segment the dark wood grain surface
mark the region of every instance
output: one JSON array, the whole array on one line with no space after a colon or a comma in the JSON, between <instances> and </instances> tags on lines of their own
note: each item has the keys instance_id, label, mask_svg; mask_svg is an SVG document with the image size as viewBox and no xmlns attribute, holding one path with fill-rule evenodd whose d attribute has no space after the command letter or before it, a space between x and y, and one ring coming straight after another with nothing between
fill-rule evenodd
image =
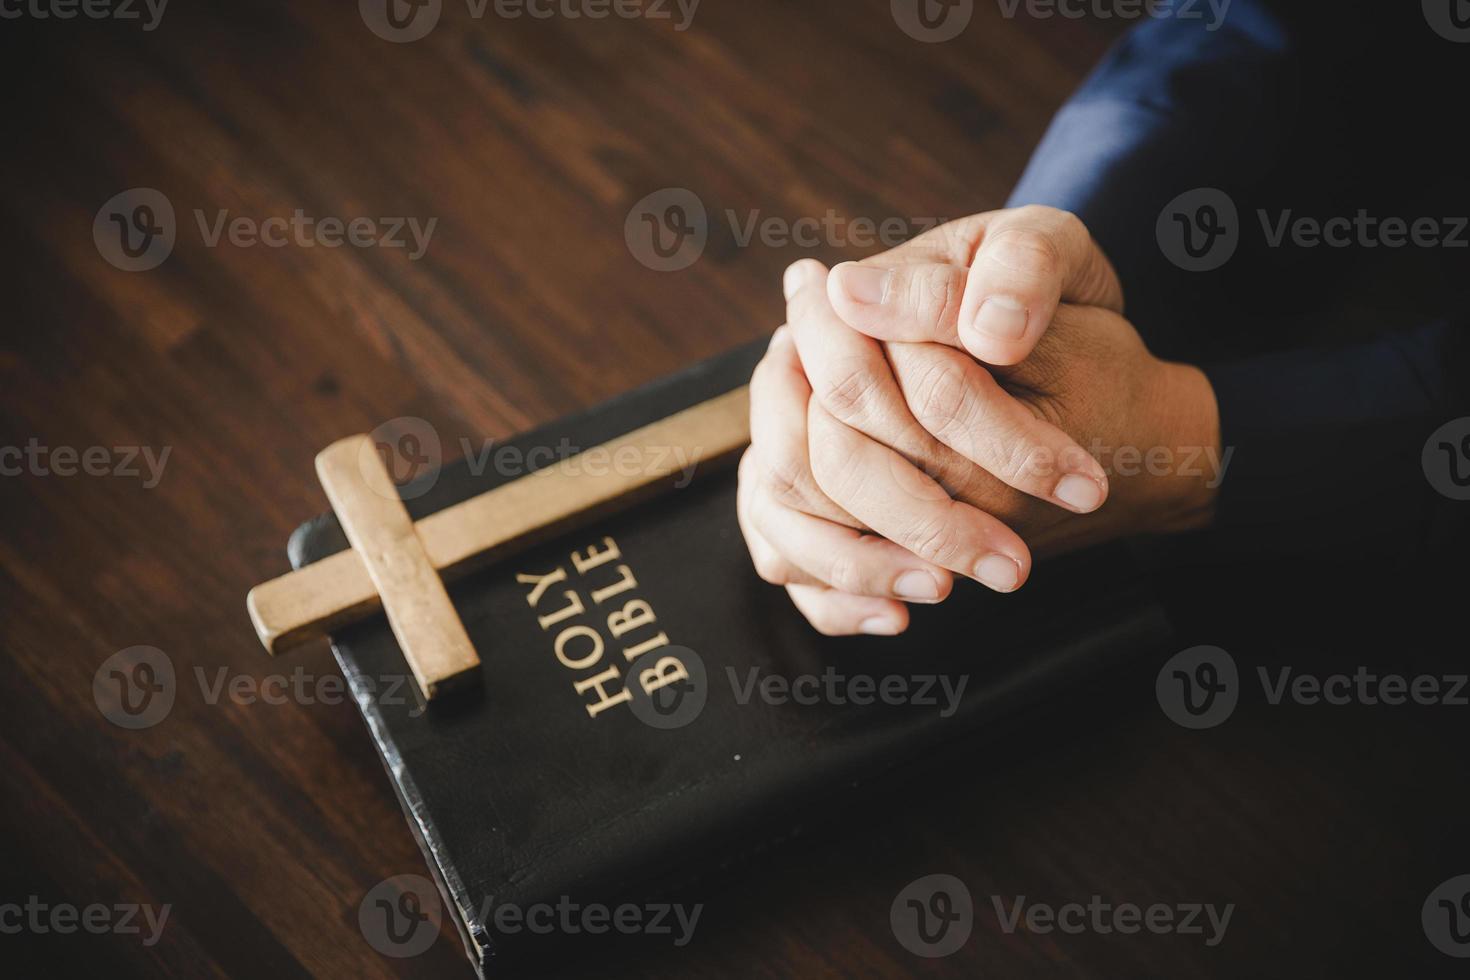
<instances>
[{"instance_id":1,"label":"dark wood grain surface","mask_svg":"<svg viewBox=\"0 0 1470 980\"><path fill-rule=\"evenodd\" d=\"M155 31L121 20L0 20L7 90L0 193L5 258L0 365L0 445L169 451L161 477L27 471L1 478L0 844L0 902L171 906L159 942L124 933L0 932L0 959L28 976L469 976L450 925L426 955L400 961L379 955L358 931L358 902L382 878L425 870L354 706L330 695L251 704L206 696L218 679L332 675L325 647L267 660L243 613L246 590L284 570L287 533L326 506L311 461L326 443L400 415L427 418L449 442L505 437L771 331L781 317L780 270L804 254L833 261L871 252L831 238L812 247L740 242L726 217L948 218L1000 205L1052 113L1119 30L1119 21L1006 19L986 3L958 41L921 45L897 28L886 1L701 3L688 31L655 19L474 18L455 0L423 41L391 45L370 33L351 2L172 3ZM690 977L1110 977L1432 975L1456 964L1428 946L1419 905L1438 882L1466 871L1463 709L1269 706L1258 694L1217 732L1182 731L1153 702L1153 664L1030 715L954 762L723 877L693 949L613 945L593 962L557 967L571 975ZM1453 652L1414 641L1413 622L1375 609L1376 587L1310 618L1288 605L1311 573L1262 570L1272 586L1206 570L1169 576L1188 642L1230 643L1245 672L1265 662L1442 670ZM1198 936L1005 932L990 897L1049 902L1236 903L1226 940L1211 948ZM208 245L195 216L287 217L299 208L311 217L436 219L425 255L394 248ZM889 928L889 905L905 883L932 872L957 875L975 896L975 934L956 955L927 961L904 950ZM712 215L708 247L691 268L667 274L643 266L623 233L633 203L667 186L695 191ZM139 644L164 650L177 670L177 698L166 720L139 732L113 725L93 700L93 675L113 653ZM104 201L137 186L161 190L177 213L177 245L158 269L126 273L101 256L91 230ZM1249 632L1223 609L1257 612L1280 626Z\"/></svg>"}]
</instances>

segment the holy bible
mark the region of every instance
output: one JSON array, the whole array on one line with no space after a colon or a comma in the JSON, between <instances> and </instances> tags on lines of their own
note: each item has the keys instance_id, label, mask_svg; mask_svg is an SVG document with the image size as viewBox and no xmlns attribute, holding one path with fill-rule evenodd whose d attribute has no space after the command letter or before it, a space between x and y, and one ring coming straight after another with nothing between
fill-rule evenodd
<instances>
[{"instance_id":1,"label":"holy bible","mask_svg":"<svg viewBox=\"0 0 1470 980\"><path fill-rule=\"evenodd\" d=\"M938 607L915 607L910 631L897 638L825 638L804 622L784 592L756 577L737 526L733 459L701 460L698 446L668 447L692 464L655 496L563 527L527 548L507 550L447 589L481 664L457 690L428 702L408 695L405 659L382 613L333 632L333 648L452 919L480 976L494 976L565 946L564 909L598 909L603 933L648 927L657 899L688 893L700 876L842 814L851 802L946 752L963 761L966 737L1021 707L1136 656L1158 653L1167 641L1167 622L1125 554L1111 549L1040 563L1024 589L1004 597L964 582ZM399 489L411 518L420 521L524 475L524 468L563 467L569 480L592 461L572 455L744 386L765 345L761 342L709 361L596 408L533 431L481 456L458 461ZM331 513L301 526L289 542L290 561L299 569L349 548L338 519ZM698 927L686 917L669 934L698 953Z\"/></svg>"}]
</instances>

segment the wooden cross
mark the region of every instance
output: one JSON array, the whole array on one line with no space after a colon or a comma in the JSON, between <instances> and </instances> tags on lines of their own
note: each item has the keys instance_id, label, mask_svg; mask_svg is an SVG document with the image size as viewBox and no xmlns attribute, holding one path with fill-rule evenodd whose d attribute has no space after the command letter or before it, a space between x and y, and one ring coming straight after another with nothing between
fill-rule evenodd
<instances>
[{"instance_id":1,"label":"wooden cross","mask_svg":"<svg viewBox=\"0 0 1470 980\"><path fill-rule=\"evenodd\" d=\"M590 518L622 509L661 487L689 460L706 465L736 453L749 442L748 391L744 386L640 428L614 440L517 479L413 523L370 436L357 435L332 444L316 457L317 473L351 547L251 589L246 607L262 644L273 656L383 610L423 697L430 701L475 673L480 660L446 592L443 577L455 577ZM620 453L634 465L602 468L569 465L591 453Z\"/></svg>"}]
</instances>

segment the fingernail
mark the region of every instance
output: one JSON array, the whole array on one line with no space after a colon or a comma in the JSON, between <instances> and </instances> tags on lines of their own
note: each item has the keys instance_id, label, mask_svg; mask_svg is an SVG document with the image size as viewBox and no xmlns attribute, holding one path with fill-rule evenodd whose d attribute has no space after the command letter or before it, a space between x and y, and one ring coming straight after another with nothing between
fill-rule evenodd
<instances>
[{"instance_id":1,"label":"fingernail","mask_svg":"<svg viewBox=\"0 0 1470 980\"><path fill-rule=\"evenodd\" d=\"M1003 296L991 296L984 301L974 319L974 328L980 333L992 339L1007 341L1019 340L1025 334L1027 323L1027 309L1014 299Z\"/></svg>"},{"instance_id":2,"label":"fingernail","mask_svg":"<svg viewBox=\"0 0 1470 980\"><path fill-rule=\"evenodd\" d=\"M899 575L894 584L894 593L897 597L918 600L936 600L939 596L939 584L928 572L920 570L912 570Z\"/></svg>"},{"instance_id":3,"label":"fingernail","mask_svg":"<svg viewBox=\"0 0 1470 980\"><path fill-rule=\"evenodd\" d=\"M1103 497L1102 488L1091 478L1077 474L1068 474L1061 479L1054 490L1054 496L1065 504L1082 513L1090 513L1101 505Z\"/></svg>"},{"instance_id":4,"label":"fingernail","mask_svg":"<svg viewBox=\"0 0 1470 980\"><path fill-rule=\"evenodd\" d=\"M975 578L983 584L994 590L1001 592L1009 592L1017 587L1020 576L1020 568L1016 561L1006 556L998 554L991 554L980 560L975 567Z\"/></svg>"},{"instance_id":5,"label":"fingernail","mask_svg":"<svg viewBox=\"0 0 1470 980\"><path fill-rule=\"evenodd\" d=\"M890 636L899 633L897 621L887 617L878 616L866 619L861 622L859 627L862 633L870 635Z\"/></svg>"},{"instance_id":6,"label":"fingernail","mask_svg":"<svg viewBox=\"0 0 1470 980\"><path fill-rule=\"evenodd\" d=\"M783 276L783 290L785 298L790 302L800 287L802 278L799 271L800 261L787 267Z\"/></svg>"},{"instance_id":7,"label":"fingernail","mask_svg":"<svg viewBox=\"0 0 1470 980\"><path fill-rule=\"evenodd\" d=\"M854 263L848 263L840 266L834 271L839 274L839 286L849 299L858 304L873 305L881 304L884 300L889 276L888 270L865 266Z\"/></svg>"}]
</instances>

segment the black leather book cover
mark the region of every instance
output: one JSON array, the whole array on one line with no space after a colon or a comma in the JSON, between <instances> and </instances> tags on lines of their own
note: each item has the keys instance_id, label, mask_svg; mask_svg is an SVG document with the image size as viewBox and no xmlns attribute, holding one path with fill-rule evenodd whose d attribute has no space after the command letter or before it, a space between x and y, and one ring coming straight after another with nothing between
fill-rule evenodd
<instances>
[{"instance_id":1,"label":"black leather book cover","mask_svg":"<svg viewBox=\"0 0 1470 980\"><path fill-rule=\"evenodd\" d=\"M735 469L728 465L621 513L602 518L451 584L450 594L482 661L478 687L424 708L382 679L404 676L406 667L382 615L334 635L334 650L476 969L486 976L557 948L565 938L495 914L499 908L647 902L773 842L841 815L847 803L1011 711L1124 658L1160 651L1168 633L1164 620L1122 551L1094 552L1039 564L1025 589L1002 597L965 582L939 607L915 607L911 629L900 638L824 638L808 627L781 590L756 578L735 521ZM763 342L712 360L590 411L538 429L507 444L544 461L589 447L746 383ZM404 497L416 520L515 476L462 461L447 466ZM334 518L328 514L301 527L289 543L296 568L347 546Z\"/></svg>"}]
</instances>

